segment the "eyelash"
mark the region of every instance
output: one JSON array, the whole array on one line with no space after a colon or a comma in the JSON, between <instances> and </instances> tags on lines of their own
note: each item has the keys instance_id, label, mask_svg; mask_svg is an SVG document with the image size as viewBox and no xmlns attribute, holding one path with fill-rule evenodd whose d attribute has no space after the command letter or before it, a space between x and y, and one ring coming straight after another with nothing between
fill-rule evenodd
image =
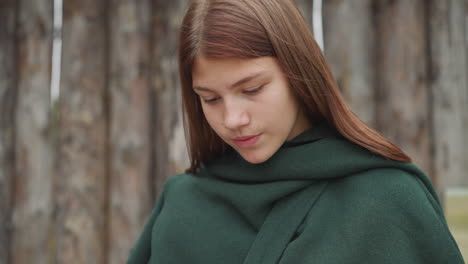
<instances>
[{"instance_id":1,"label":"eyelash","mask_svg":"<svg viewBox=\"0 0 468 264\"><path fill-rule=\"evenodd\" d=\"M264 86L265 85L262 85L256 88L251 90L246 90L242 92L248 95L254 95L258 93ZM216 97L212 99L206 99L208 100L203 99L204 103L211 104L215 103L219 98L220 97Z\"/></svg>"},{"instance_id":2,"label":"eyelash","mask_svg":"<svg viewBox=\"0 0 468 264\"><path fill-rule=\"evenodd\" d=\"M265 85L262 85L254 89L250 90L245 90L244 93L247 94L251 95L254 94L258 93L263 87Z\"/></svg>"}]
</instances>

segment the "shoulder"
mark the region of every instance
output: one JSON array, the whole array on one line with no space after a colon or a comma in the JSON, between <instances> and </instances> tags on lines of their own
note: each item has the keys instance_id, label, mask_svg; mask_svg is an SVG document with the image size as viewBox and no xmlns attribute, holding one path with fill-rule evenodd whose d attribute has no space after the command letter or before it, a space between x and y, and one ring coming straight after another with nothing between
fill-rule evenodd
<instances>
[{"instance_id":1,"label":"shoulder","mask_svg":"<svg viewBox=\"0 0 468 264\"><path fill-rule=\"evenodd\" d=\"M193 194L201 183L205 179L191 173L182 173L177 175L169 176L164 182L162 192L161 194L166 201L168 198L172 198L178 200L184 199Z\"/></svg>"},{"instance_id":2,"label":"shoulder","mask_svg":"<svg viewBox=\"0 0 468 264\"><path fill-rule=\"evenodd\" d=\"M449 230L440 207L433 196L422 175L413 174L405 170L393 168L379 168L365 171L329 182L319 199L309 212L305 222L300 228L294 242L302 245L301 252L305 249L312 251L314 256L322 255L328 259L333 259L326 263L361 263L364 258L370 263L463 263L459 250ZM327 256L322 252L338 252ZM309 248L313 244L317 248Z\"/></svg>"},{"instance_id":3,"label":"shoulder","mask_svg":"<svg viewBox=\"0 0 468 264\"><path fill-rule=\"evenodd\" d=\"M390 221L394 223L407 223L435 226L445 229L447 229L446 221L441 207L430 183L424 179L425 175L416 175L401 169L391 168L380 168L370 170L353 175L331 182L327 187L321 199L325 204L331 206L343 213L347 214L357 221L363 217L369 219L373 219L376 224L388 223Z\"/></svg>"},{"instance_id":4,"label":"shoulder","mask_svg":"<svg viewBox=\"0 0 468 264\"><path fill-rule=\"evenodd\" d=\"M378 201L384 204L416 202L433 204L437 199L431 191L432 187L428 181L422 178L422 175L416 175L401 169L395 168L379 168L366 171L349 176L333 182L329 187L333 191L339 191L342 195L346 195L348 199L369 199L372 201Z\"/></svg>"},{"instance_id":5,"label":"shoulder","mask_svg":"<svg viewBox=\"0 0 468 264\"><path fill-rule=\"evenodd\" d=\"M183 173L175 175L171 176L170 176L165 180L163 186L162 193L165 194L171 191L171 190L179 188L179 186L186 184L190 179L192 177L191 174Z\"/></svg>"},{"instance_id":6,"label":"shoulder","mask_svg":"<svg viewBox=\"0 0 468 264\"><path fill-rule=\"evenodd\" d=\"M164 182L163 187L163 189L167 189L171 188L171 186L179 184L179 182L184 180L184 178L188 175L184 173L180 174L174 175L168 177Z\"/></svg>"}]
</instances>

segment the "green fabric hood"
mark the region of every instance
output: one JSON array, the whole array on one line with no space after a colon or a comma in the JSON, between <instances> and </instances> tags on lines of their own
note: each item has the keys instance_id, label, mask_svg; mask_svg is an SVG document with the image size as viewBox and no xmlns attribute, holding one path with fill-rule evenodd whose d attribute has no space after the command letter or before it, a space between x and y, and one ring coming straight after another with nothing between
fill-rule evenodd
<instances>
[{"instance_id":1,"label":"green fabric hood","mask_svg":"<svg viewBox=\"0 0 468 264\"><path fill-rule=\"evenodd\" d=\"M345 177L369 170L381 168L395 168L403 170L420 178L433 195L437 201L437 196L430 182L425 174L411 163L400 162L386 159L344 139L336 130L324 122L322 122L298 135L290 141L286 141L276 153L266 162L259 164L251 164L244 160L233 148L220 158L208 164L203 168L199 169L198 174L202 176L215 177L223 180L244 183L265 183L279 181L310 181L330 180Z\"/></svg>"}]
</instances>

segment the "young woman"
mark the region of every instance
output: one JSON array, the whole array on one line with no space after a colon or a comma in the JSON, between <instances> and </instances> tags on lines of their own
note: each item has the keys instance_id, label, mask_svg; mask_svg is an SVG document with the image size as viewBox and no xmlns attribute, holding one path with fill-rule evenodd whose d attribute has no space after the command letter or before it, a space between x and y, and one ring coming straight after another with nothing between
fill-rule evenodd
<instances>
[{"instance_id":1,"label":"young woman","mask_svg":"<svg viewBox=\"0 0 468 264\"><path fill-rule=\"evenodd\" d=\"M131 253L128 263L253 264L374 263L464 263L461 254L448 228L436 194L428 179L399 148L380 135L355 116L345 104L330 71L303 18L291 0L192 0L181 27L179 56L180 74L191 165L184 174L169 177L153 211Z\"/></svg>"}]
</instances>

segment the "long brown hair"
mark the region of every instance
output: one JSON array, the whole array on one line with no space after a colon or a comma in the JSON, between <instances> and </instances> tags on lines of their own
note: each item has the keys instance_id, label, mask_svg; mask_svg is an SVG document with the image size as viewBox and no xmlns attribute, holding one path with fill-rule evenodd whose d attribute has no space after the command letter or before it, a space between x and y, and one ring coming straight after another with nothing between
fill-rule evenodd
<instances>
[{"instance_id":1,"label":"long brown hair","mask_svg":"<svg viewBox=\"0 0 468 264\"><path fill-rule=\"evenodd\" d=\"M349 140L365 148L386 158L399 161L410 162L410 158L397 147L363 122L346 105L330 70L303 17L292 0L192 0L183 20L180 31L179 54L179 67L182 91L183 111L191 165L186 172L192 172L202 164L223 153L229 147L210 127L204 116L200 102L192 87L192 68L196 57L201 56L213 58L255 58L263 56L271 56L276 58L287 77L290 87L306 111L311 121L325 120L336 128L340 134Z\"/></svg>"}]
</instances>

